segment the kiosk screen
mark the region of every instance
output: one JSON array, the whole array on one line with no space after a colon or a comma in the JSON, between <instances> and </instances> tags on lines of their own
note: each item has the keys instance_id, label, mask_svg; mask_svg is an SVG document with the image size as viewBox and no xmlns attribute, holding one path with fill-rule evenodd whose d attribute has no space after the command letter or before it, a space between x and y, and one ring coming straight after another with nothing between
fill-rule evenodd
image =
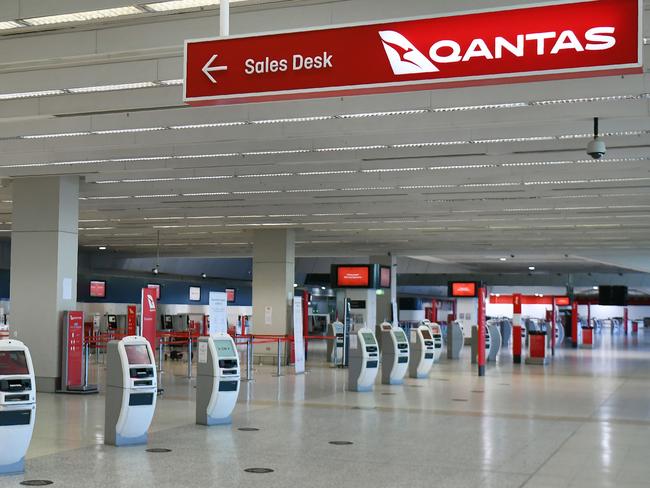
<instances>
[{"instance_id":1,"label":"kiosk screen","mask_svg":"<svg viewBox=\"0 0 650 488\"><path fill-rule=\"evenodd\" d=\"M126 345L125 348L127 357L129 364L134 365L148 364L152 364L148 352L146 345Z\"/></svg>"},{"instance_id":2,"label":"kiosk screen","mask_svg":"<svg viewBox=\"0 0 650 488\"><path fill-rule=\"evenodd\" d=\"M0 376L5 375L28 375L29 373L26 357L24 351L0 351Z\"/></svg>"},{"instance_id":3,"label":"kiosk screen","mask_svg":"<svg viewBox=\"0 0 650 488\"><path fill-rule=\"evenodd\" d=\"M398 343L403 343L408 342L404 333L403 330L399 329L394 331L395 336Z\"/></svg>"},{"instance_id":4,"label":"kiosk screen","mask_svg":"<svg viewBox=\"0 0 650 488\"><path fill-rule=\"evenodd\" d=\"M214 344L217 351L219 357L233 357L237 355L234 349L233 344L230 340L214 340Z\"/></svg>"},{"instance_id":5,"label":"kiosk screen","mask_svg":"<svg viewBox=\"0 0 650 488\"><path fill-rule=\"evenodd\" d=\"M367 346L368 345L376 345L376 342L373 334L371 333L364 332L363 331L362 336Z\"/></svg>"},{"instance_id":6,"label":"kiosk screen","mask_svg":"<svg viewBox=\"0 0 650 488\"><path fill-rule=\"evenodd\" d=\"M425 340L432 340L432 337L430 332L427 327L427 329L421 329L421 332Z\"/></svg>"}]
</instances>

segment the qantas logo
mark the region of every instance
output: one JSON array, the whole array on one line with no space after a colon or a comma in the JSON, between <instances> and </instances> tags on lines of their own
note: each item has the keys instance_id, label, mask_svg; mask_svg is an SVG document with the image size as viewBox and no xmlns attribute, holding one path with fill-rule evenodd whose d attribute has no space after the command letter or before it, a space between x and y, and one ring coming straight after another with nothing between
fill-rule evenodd
<instances>
[{"instance_id":1,"label":"qantas logo","mask_svg":"<svg viewBox=\"0 0 650 488\"><path fill-rule=\"evenodd\" d=\"M520 34L514 40L498 36L491 40L479 38L473 39L467 48L463 48L460 43L453 40L439 40L431 45L427 56L415 47L403 34L393 30L380 31L379 34L394 75L401 75L432 73L440 71L439 64L466 62L474 59L495 60L502 59L507 53L518 58L553 55L569 50L577 52L609 50L616 45L615 28L606 26L590 28L582 37L571 30L566 30L560 33L554 32L547 32Z\"/></svg>"},{"instance_id":2,"label":"qantas logo","mask_svg":"<svg viewBox=\"0 0 650 488\"><path fill-rule=\"evenodd\" d=\"M438 72L439 70L430 60L419 51L415 47L410 41L401 34L395 31L380 31L380 35L387 55L394 73L397 75Z\"/></svg>"},{"instance_id":3,"label":"qantas logo","mask_svg":"<svg viewBox=\"0 0 650 488\"><path fill-rule=\"evenodd\" d=\"M156 304L153 296L151 295L146 295L147 300L150 312L151 311L156 311Z\"/></svg>"}]
</instances>

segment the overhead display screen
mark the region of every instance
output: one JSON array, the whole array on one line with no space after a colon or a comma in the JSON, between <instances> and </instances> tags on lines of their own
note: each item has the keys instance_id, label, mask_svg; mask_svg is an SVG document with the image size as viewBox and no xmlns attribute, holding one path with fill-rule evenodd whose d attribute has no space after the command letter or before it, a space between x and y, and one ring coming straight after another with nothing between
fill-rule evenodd
<instances>
[{"instance_id":1,"label":"overhead display screen","mask_svg":"<svg viewBox=\"0 0 650 488\"><path fill-rule=\"evenodd\" d=\"M227 299L227 302L230 303L235 302L236 298L236 290L231 288L226 288L225 291Z\"/></svg>"},{"instance_id":2,"label":"overhead display screen","mask_svg":"<svg viewBox=\"0 0 650 488\"><path fill-rule=\"evenodd\" d=\"M363 331L362 336L367 346L368 345L376 345L376 343L375 338L373 334L368 332L364 332Z\"/></svg>"},{"instance_id":3,"label":"overhead display screen","mask_svg":"<svg viewBox=\"0 0 650 488\"><path fill-rule=\"evenodd\" d=\"M403 343L408 342L405 334L403 330L399 329L400 330L394 330L394 334L398 343Z\"/></svg>"},{"instance_id":4,"label":"overhead display screen","mask_svg":"<svg viewBox=\"0 0 650 488\"><path fill-rule=\"evenodd\" d=\"M0 354L0 376L7 375L28 375L29 373L26 357L24 351L2 351Z\"/></svg>"},{"instance_id":5,"label":"overhead display screen","mask_svg":"<svg viewBox=\"0 0 650 488\"><path fill-rule=\"evenodd\" d=\"M90 283L90 297L97 298L105 298L106 294L106 281L91 280Z\"/></svg>"},{"instance_id":6,"label":"overhead display screen","mask_svg":"<svg viewBox=\"0 0 650 488\"><path fill-rule=\"evenodd\" d=\"M383 265L380 269L380 287L383 288L390 288L391 286L391 268L389 267L383 267Z\"/></svg>"},{"instance_id":7,"label":"overhead display screen","mask_svg":"<svg viewBox=\"0 0 650 488\"><path fill-rule=\"evenodd\" d=\"M219 357L232 357L236 356L236 352L234 348L233 344L230 340L216 339L214 343L216 349Z\"/></svg>"},{"instance_id":8,"label":"overhead display screen","mask_svg":"<svg viewBox=\"0 0 650 488\"><path fill-rule=\"evenodd\" d=\"M143 344L138 345L125 345L125 349L127 357L128 363L131 365L148 365L152 364L151 359L149 355L147 346Z\"/></svg>"},{"instance_id":9,"label":"overhead display screen","mask_svg":"<svg viewBox=\"0 0 650 488\"><path fill-rule=\"evenodd\" d=\"M477 295L478 287L476 282L453 282L449 283L448 290L448 295L451 297L476 297Z\"/></svg>"},{"instance_id":10,"label":"overhead display screen","mask_svg":"<svg viewBox=\"0 0 650 488\"><path fill-rule=\"evenodd\" d=\"M344 267L342 266L337 269L337 287L341 288L352 287L357 287L366 288L370 287L370 269L366 266Z\"/></svg>"},{"instance_id":11,"label":"overhead display screen","mask_svg":"<svg viewBox=\"0 0 650 488\"><path fill-rule=\"evenodd\" d=\"M599 286L599 305L614 306L626 306L628 301L628 288L625 286Z\"/></svg>"}]
</instances>

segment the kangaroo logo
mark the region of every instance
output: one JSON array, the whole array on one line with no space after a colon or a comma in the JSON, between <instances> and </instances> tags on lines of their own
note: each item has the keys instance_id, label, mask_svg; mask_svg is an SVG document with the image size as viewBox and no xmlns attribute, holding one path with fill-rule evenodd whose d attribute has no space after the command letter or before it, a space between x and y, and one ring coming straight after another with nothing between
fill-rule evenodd
<instances>
[{"instance_id":1,"label":"kangaroo logo","mask_svg":"<svg viewBox=\"0 0 650 488\"><path fill-rule=\"evenodd\" d=\"M156 309L156 305L153 296L149 295L146 296L150 311L155 311Z\"/></svg>"},{"instance_id":2,"label":"kangaroo logo","mask_svg":"<svg viewBox=\"0 0 650 488\"><path fill-rule=\"evenodd\" d=\"M401 34L395 31L380 31L379 34L381 38L392 69L395 75L417 74L439 72L438 68L407 39Z\"/></svg>"}]
</instances>

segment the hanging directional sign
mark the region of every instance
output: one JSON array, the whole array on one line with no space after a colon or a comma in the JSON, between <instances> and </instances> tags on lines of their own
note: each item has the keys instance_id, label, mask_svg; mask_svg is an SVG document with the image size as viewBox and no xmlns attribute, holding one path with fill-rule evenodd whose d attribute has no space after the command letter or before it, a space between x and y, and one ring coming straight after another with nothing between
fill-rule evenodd
<instances>
[{"instance_id":1,"label":"hanging directional sign","mask_svg":"<svg viewBox=\"0 0 650 488\"><path fill-rule=\"evenodd\" d=\"M642 0L562 0L551 3L417 19L247 36L185 41L185 103L200 105L295 99L430 89L436 88L610 75L642 73Z\"/></svg>"}]
</instances>

